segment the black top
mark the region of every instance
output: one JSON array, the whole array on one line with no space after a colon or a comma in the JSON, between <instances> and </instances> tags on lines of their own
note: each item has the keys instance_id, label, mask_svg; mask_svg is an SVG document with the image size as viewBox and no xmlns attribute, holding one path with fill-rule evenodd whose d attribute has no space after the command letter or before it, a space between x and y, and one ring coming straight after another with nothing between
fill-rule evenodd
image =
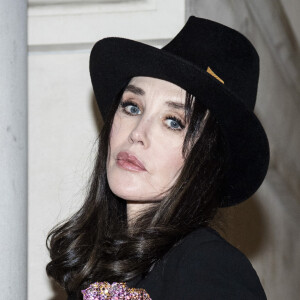
<instances>
[{"instance_id":1,"label":"black top","mask_svg":"<svg viewBox=\"0 0 300 300\"><path fill-rule=\"evenodd\" d=\"M129 287L145 288L152 300L179 300L212 299L237 299L241 300L254 299L266 299L266 296L256 273L248 259L237 249L224 240L216 231L208 228L201 228L187 235L178 245L174 247L159 261L145 278L137 278L127 283ZM76 298L69 296L68 300L75 300Z\"/></svg>"}]
</instances>

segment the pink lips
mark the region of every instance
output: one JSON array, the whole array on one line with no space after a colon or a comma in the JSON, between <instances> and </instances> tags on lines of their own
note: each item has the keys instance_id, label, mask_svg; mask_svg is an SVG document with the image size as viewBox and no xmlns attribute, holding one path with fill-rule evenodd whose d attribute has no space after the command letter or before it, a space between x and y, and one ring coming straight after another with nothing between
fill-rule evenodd
<instances>
[{"instance_id":1,"label":"pink lips","mask_svg":"<svg viewBox=\"0 0 300 300\"><path fill-rule=\"evenodd\" d=\"M119 152L117 156L117 164L122 168L129 171L135 171L137 172L142 171L146 171L146 169L142 163L133 155L128 153L129 152Z\"/></svg>"},{"instance_id":2,"label":"pink lips","mask_svg":"<svg viewBox=\"0 0 300 300\"><path fill-rule=\"evenodd\" d=\"M117 164L122 168L126 170L133 171L146 171L145 167L144 166L135 156L130 154L126 152L119 152L117 156Z\"/></svg>"}]
</instances>

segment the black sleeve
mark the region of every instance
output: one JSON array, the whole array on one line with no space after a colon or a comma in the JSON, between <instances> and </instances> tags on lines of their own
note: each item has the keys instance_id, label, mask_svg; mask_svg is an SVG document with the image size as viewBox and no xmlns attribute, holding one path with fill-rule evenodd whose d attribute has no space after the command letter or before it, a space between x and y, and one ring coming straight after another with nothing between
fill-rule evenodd
<instances>
[{"instance_id":1,"label":"black sleeve","mask_svg":"<svg viewBox=\"0 0 300 300\"><path fill-rule=\"evenodd\" d=\"M266 296L256 273L248 259L238 250L227 243L220 241L210 241L212 242L203 243L198 247L186 248L180 259L172 264L173 268L171 271L173 274L172 279L167 285L164 291L165 295L164 299L183 299L187 300L204 299L230 299L232 300L237 299L241 300L254 299L266 299Z\"/></svg>"}]
</instances>

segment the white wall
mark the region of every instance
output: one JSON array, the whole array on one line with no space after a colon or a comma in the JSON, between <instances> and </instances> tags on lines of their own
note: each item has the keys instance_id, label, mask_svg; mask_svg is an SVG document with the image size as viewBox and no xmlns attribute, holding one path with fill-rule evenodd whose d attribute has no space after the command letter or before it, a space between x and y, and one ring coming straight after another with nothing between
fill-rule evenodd
<instances>
[{"instance_id":1,"label":"white wall","mask_svg":"<svg viewBox=\"0 0 300 300\"><path fill-rule=\"evenodd\" d=\"M184 0L144 0L142 1L111 1L106 3L81 5L74 3L59 5L37 5L29 7L29 174L29 250L28 299L64 299L64 293L51 283L46 276L45 267L49 259L45 244L47 233L53 226L76 210L83 201L86 181L89 175L95 151L94 145L101 123L93 96L89 75L89 55L92 45L101 38L108 36L121 36L143 41L156 45L162 45L177 33L184 23Z\"/></svg>"}]
</instances>

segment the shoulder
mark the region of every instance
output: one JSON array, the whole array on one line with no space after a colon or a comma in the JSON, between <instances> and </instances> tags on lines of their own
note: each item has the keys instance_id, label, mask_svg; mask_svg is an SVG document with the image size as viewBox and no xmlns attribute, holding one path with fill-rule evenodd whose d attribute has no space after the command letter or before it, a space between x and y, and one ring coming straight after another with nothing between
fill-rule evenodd
<instances>
[{"instance_id":1,"label":"shoulder","mask_svg":"<svg viewBox=\"0 0 300 300\"><path fill-rule=\"evenodd\" d=\"M168 253L164 260L164 270L168 277L170 276L177 287L184 287L186 295L184 299L190 299L198 295L210 297L217 299L264 299L266 298L258 277L250 262L245 255L226 241L214 230L207 228L202 228L193 232L187 236L176 246Z\"/></svg>"},{"instance_id":2,"label":"shoulder","mask_svg":"<svg viewBox=\"0 0 300 300\"><path fill-rule=\"evenodd\" d=\"M232 271L233 264L238 262L240 267L245 267L248 271L248 268L253 269L252 265L246 256L240 251L229 243L214 230L210 228L200 228L189 234L176 246L170 251L170 256L179 256L181 261L183 264L189 261L195 264L200 264L209 268L213 268L215 265L224 267L228 266Z\"/></svg>"}]
</instances>

